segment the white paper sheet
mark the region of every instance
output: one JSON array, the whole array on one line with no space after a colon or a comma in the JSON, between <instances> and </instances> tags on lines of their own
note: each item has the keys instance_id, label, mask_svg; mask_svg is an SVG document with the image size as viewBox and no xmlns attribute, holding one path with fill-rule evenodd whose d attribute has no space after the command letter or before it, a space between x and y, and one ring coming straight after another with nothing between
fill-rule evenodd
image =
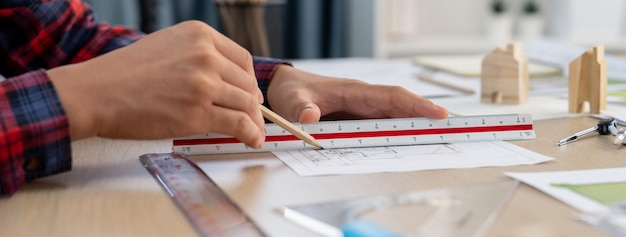
<instances>
[{"instance_id":1,"label":"white paper sheet","mask_svg":"<svg viewBox=\"0 0 626 237\"><path fill-rule=\"evenodd\" d=\"M300 69L318 74L336 77L348 78L361 80L371 84L401 86L410 91L421 96L430 98L437 97L442 97L459 96L464 94L460 92L430 83L419 80L417 75L424 70L412 63L411 59L392 59L388 60L365 58L339 58L337 59L325 59L295 60L292 62L295 67Z\"/></svg>"},{"instance_id":2,"label":"white paper sheet","mask_svg":"<svg viewBox=\"0 0 626 237\"><path fill-rule=\"evenodd\" d=\"M419 55L413 58L414 62L417 64L427 66L427 67L452 73L464 77L480 77L482 68L482 61L485 55L483 53L478 55ZM531 78L536 77L558 76L562 74L562 71L560 67L550 66L533 62L529 62L528 67L528 73Z\"/></svg>"},{"instance_id":3,"label":"white paper sheet","mask_svg":"<svg viewBox=\"0 0 626 237\"><path fill-rule=\"evenodd\" d=\"M603 111L602 114L606 116L615 118L619 124L624 125L626 125L626 109L620 109L622 110L617 110Z\"/></svg>"},{"instance_id":4,"label":"white paper sheet","mask_svg":"<svg viewBox=\"0 0 626 237\"><path fill-rule=\"evenodd\" d=\"M607 183L626 182L626 168L612 168L608 169L596 169L569 171L547 172L521 173L506 173L506 175L521 181L540 190L553 197L583 212L590 213L603 213L608 212L609 208L608 206L581 195L568 189L553 186L553 184L561 183L574 184L592 184Z\"/></svg>"},{"instance_id":5,"label":"white paper sheet","mask_svg":"<svg viewBox=\"0 0 626 237\"><path fill-rule=\"evenodd\" d=\"M475 142L467 143L382 147L337 149L317 150L280 151L273 153L297 173L302 176L369 173L382 172L407 171L442 169L521 165L535 164L551 160L552 158L533 152L506 142Z\"/></svg>"},{"instance_id":6,"label":"white paper sheet","mask_svg":"<svg viewBox=\"0 0 626 237\"><path fill-rule=\"evenodd\" d=\"M534 120L538 120L554 118L559 118L577 116L581 116L581 114L568 113L568 100L552 96L541 96L529 97L528 103L520 104L497 104L481 103L479 95L476 96L468 97L442 98L432 99L433 102L448 109L452 114L465 116L472 115L498 114L499 113L503 114L512 113L527 113L531 114Z\"/></svg>"}]
</instances>

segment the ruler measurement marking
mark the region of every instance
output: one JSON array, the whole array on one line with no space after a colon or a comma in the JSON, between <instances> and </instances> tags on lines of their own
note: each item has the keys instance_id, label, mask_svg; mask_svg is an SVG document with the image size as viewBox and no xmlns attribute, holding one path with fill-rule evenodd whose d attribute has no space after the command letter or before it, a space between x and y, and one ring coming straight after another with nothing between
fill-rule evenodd
<instances>
[{"instance_id":1,"label":"ruler measurement marking","mask_svg":"<svg viewBox=\"0 0 626 237\"><path fill-rule=\"evenodd\" d=\"M422 118L384 119L332 121L325 121L309 124L298 124L303 130L308 132L326 148L337 148L360 147L450 143L461 142L477 142L507 140L535 139L535 133L533 129L532 118L529 114L505 114L501 115L469 116L454 117L438 120ZM314 149L313 146L308 145L275 124L266 124L265 128L266 134L265 146L257 150L249 148L233 137L216 134L207 134L178 138L173 140L173 150L187 154L231 153L248 152L261 152L281 150Z\"/></svg>"},{"instance_id":2,"label":"ruler measurement marking","mask_svg":"<svg viewBox=\"0 0 626 237\"><path fill-rule=\"evenodd\" d=\"M399 130L369 131L334 133L324 133L310 134L317 140L343 139L350 138L363 138L386 137L409 136L429 135L438 134L478 133L481 132L508 131L513 131L528 130L532 129L532 125L525 124L523 125L493 126L473 127L445 128L423 129ZM193 139L174 140L174 146L184 146L205 144L209 145L210 144L240 143L240 141L232 137L226 138L215 138ZM267 135L265 141L269 143L275 142L294 141L301 140L293 135Z\"/></svg>"},{"instance_id":3,"label":"ruler measurement marking","mask_svg":"<svg viewBox=\"0 0 626 237\"><path fill-rule=\"evenodd\" d=\"M407 142L406 139L401 139L387 143L379 138L357 139L359 140L349 139L346 143L345 139L339 139L335 141L327 141L331 145L326 148L340 148L361 147L384 146L394 146L420 144L438 144L445 143L468 142L482 142L498 140L510 140L531 139L535 137L518 137L519 133L515 133L515 136L509 135L500 135L498 139L494 139L493 134L487 134L488 137L473 135L469 141L463 134L463 138L447 136L443 142L438 135L435 140L427 137L419 139L418 143L414 137L398 137L413 140L412 142ZM190 146L192 151L185 154L192 155L227 153L254 152L263 152L281 150L295 150L308 149L313 150L317 148L310 146L296 146L291 142L286 142L273 149L269 148L264 148L257 150L243 150L238 148L241 144L229 144L230 148L219 151L212 149L213 145L200 145ZM177 151L178 146L173 149Z\"/></svg>"}]
</instances>

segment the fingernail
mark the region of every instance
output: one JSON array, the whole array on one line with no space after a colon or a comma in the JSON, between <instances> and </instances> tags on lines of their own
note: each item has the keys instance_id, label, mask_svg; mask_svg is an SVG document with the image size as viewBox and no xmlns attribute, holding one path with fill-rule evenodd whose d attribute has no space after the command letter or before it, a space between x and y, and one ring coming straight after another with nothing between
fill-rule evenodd
<instances>
[{"instance_id":1,"label":"fingernail","mask_svg":"<svg viewBox=\"0 0 626 237\"><path fill-rule=\"evenodd\" d=\"M262 104L264 103L264 99L263 94L260 88L256 88L258 89L257 94L258 92L259 103Z\"/></svg>"},{"instance_id":2,"label":"fingernail","mask_svg":"<svg viewBox=\"0 0 626 237\"><path fill-rule=\"evenodd\" d=\"M299 119L300 117L304 112L313 108L313 103L309 103L307 104L306 104L304 108L300 111L297 118L295 119Z\"/></svg>"},{"instance_id":3,"label":"fingernail","mask_svg":"<svg viewBox=\"0 0 626 237\"><path fill-rule=\"evenodd\" d=\"M257 141L253 147L253 148L258 149L262 148L264 144L265 138L265 136L263 136L263 138L261 140Z\"/></svg>"}]
</instances>

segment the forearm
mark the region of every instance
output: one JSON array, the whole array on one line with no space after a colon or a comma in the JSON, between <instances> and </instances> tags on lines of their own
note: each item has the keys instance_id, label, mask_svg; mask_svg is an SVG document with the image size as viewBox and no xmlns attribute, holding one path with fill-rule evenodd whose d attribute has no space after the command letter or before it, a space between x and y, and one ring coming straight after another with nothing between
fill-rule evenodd
<instances>
[{"instance_id":1,"label":"forearm","mask_svg":"<svg viewBox=\"0 0 626 237\"><path fill-rule=\"evenodd\" d=\"M68 122L55 90L45 71L41 70L25 74L3 81L0 86L0 194L12 194L22 185L26 182L37 178L71 170L71 152Z\"/></svg>"},{"instance_id":2,"label":"forearm","mask_svg":"<svg viewBox=\"0 0 626 237\"><path fill-rule=\"evenodd\" d=\"M0 17L6 30L0 31L0 61L4 62L0 67L0 74L8 78L0 84L0 169L0 194L12 194L25 182L38 178L70 170L71 166L71 153L69 129L69 122L55 88L44 70L85 61L130 44L141 38L142 34L126 28L116 27L96 21L92 12L88 5L77 0L41 1L28 1L24 0L7 3L0 5Z\"/></svg>"}]
</instances>

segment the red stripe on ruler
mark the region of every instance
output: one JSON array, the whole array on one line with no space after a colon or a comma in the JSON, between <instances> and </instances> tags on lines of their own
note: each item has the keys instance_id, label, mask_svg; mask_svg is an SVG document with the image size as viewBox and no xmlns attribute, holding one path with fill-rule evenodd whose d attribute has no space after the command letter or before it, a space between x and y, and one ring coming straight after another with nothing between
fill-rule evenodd
<instances>
[{"instance_id":1,"label":"red stripe on ruler","mask_svg":"<svg viewBox=\"0 0 626 237\"><path fill-rule=\"evenodd\" d=\"M488 126L480 127L439 128L435 129L394 130L392 131L375 131L353 132L338 133L310 134L317 140L343 139L352 138L364 138L385 137L408 136L443 134L475 133L484 132L520 131L523 130L533 130L533 124L524 124L522 125ZM172 141L174 146L201 145L241 143L236 138L230 137L228 138L208 138L198 139L176 140ZM276 135L274 136L266 136L265 142L276 142L301 140L293 135Z\"/></svg>"}]
</instances>

